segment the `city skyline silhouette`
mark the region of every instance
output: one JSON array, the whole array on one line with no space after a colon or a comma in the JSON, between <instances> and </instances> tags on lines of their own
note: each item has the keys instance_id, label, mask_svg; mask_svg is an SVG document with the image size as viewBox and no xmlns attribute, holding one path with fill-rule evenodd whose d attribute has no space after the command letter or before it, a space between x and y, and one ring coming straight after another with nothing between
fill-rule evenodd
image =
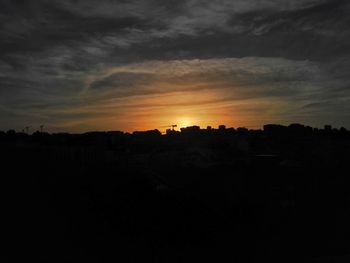
<instances>
[{"instance_id":1,"label":"city skyline silhouette","mask_svg":"<svg viewBox=\"0 0 350 263\"><path fill-rule=\"evenodd\" d=\"M34 0L0 0L0 153L1 235L3 242L0 262L61 262L184 263L188 262L285 263L350 263L350 0Z\"/></svg>"}]
</instances>

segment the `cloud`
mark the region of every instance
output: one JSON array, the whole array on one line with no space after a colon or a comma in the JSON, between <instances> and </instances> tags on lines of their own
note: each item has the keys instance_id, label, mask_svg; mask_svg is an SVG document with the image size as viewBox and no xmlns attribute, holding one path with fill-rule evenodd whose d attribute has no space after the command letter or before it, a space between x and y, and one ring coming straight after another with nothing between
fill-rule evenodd
<instances>
[{"instance_id":1,"label":"cloud","mask_svg":"<svg viewBox=\"0 0 350 263\"><path fill-rule=\"evenodd\" d=\"M279 58L269 58L248 57L244 58L201 59L185 60L175 60L165 61L157 60L138 63L133 63L121 66L108 68L102 73L100 72L96 76L91 78L96 78L90 85L90 89L94 89L101 86L105 88L114 89L124 88L129 91L130 85L134 87L139 86L140 91L144 90L146 85L153 85L157 83L167 83L176 86L183 86L190 83L207 83L208 87L213 82L222 82L232 83L232 85L273 85L280 83L310 81L314 81L320 78L320 71L316 63L308 61L296 61Z\"/></svg>"},{"instance_id":2,"label":"cloud","mask_svg":"<svg viewBox=\"0 0 350 263\"><path fill-rule=\"evenodd\" d=\"M224 105L237 106L238 100L261 100L273 100L276 105L278 99L285 103L283 107L295 112L305 113L306 105L316 105L320 109L325 109L340 121L341 117L336 110L347 110L350 79L348 72L350 59L349 2L344 0L302 0L298 1L282 0L215 0L211 1L189 0L170 1L156 0L143 1L107 0L96 1L88 0L61 1L57 0L39 0L35 1L3 0L0 14L0 111L6 123L18 123L18 127L28 120L51 119L54 125L56 121L63 125L64 117L79 124L89 116L111 115L104 105L108 105L124 112L116 103L124 108L141 107L150 109L152 105L162 105L155 97L159 96L172 105L177 104L171 94L176 94L182 98L178 105L186 106L190 100L185 94L205 93L197 103L202 103L213 108ZM136 104L132 102L136 97L148 101ZM257 105L257 101L249 101L253 105ZM291 108L292 102L298 102Z\"/></svg>"},{"instance_id":3,"label":"cloud","mask_svg":"<svg viewBox=\"0 0 350 263\"><path fill-rule=\"evenodd\" d=\"M115 73L106 77L101 80L97 80L93 81L90 85L90 89L95 90L108 89L124 89L129 90L134 87L138 85L141 90L143 86L144 85L151 84L153 79L157 77L152 74L143 73L123 72L118 72L120 73Z\"/></svg>"}]
</instances>

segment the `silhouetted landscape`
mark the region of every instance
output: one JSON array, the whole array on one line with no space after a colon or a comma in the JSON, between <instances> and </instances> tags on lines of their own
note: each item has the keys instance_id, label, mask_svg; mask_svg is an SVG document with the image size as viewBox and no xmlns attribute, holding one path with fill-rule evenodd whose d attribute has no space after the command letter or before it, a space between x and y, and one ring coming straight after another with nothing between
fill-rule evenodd
<instances>
[{"instance_id":1,"label":"silhouetted landscape","mask_svg":"<svg viewBox=\"0 0 350 263\"><path fill-rule=\"evenodd\" d=\"M263 130L234 129L225 127L200 129L197 125L177 130L169 129L165 135L156 130L128 133L118 131L77 134L36 132L30 135L13 131L0 132L2 175L3 212L6 244L5 249L13 248L17 251L4 256L10 261L16 261L21 257L34 259L38 262L201 262L206 260L220 262L349 262L350 244L350 193L349 189L350 143L350 132L344 128L334 129L327 124L322 130L294 123L288 126L270 124L264 126Z\"/></svg>"},{"instance_id":2,"label":"silhouetted landscape","mask_svg":"<svg viewBox=\"0 0 350 263\"><path fill-rule=\"evenodd\" d=\"M350 0L33 0L0 0L0 104L1 218L3 222L0 234L4 242L0 255L0 263L14 262L77 263L81 262L162 263L232 262L237 263L341 263L350 261Z\"/></svg>"}]
</instances>

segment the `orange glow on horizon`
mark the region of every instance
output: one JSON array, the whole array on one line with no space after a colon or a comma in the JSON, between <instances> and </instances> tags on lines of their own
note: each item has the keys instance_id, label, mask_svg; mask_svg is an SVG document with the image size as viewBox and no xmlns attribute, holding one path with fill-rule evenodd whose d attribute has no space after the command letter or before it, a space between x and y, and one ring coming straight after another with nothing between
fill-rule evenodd
<instances>
[{"instance_id":1,"label":"orange glow on horizon","mask_svg":"<svg viewBox=\"0 0 350 263\"><path fill-rule=\"evenodd\" d=\"M264 124L271 122L281 122L274 114L279 110L287 107L277 98L272 101L265 98L247 97L244 92L251 92L248 87L244 87L246 91L240 92L243 88L237 89L231 86L226 86L220 83L194 82L189 82L178 84L164 83L152 83L149 87L145 87L145 91L151 90L142 95L122 96L113 96L113 94L107 94L103 104L97 103L86 104L72 113L79 115L87 115L86 119L75 122L65 123L65 129L75 130L78 132L84 132L90 130L97 130L101 131L110 130L120 130L126 132L140 131L157 129L163 133L173 125L177 125L176 130L180 130L181 128L195 125L205 128L208 126L215 128L222 124L228 127L252 127L260 128Z\"/></svg>"},{"instance_id":2,"label":"orange glow on horizon","mask_svg":"<svg viewBox=\"0 0 350 263\"><path fill-rule=\"evenodd\" d=\"M176 130L180 130L180 128L196 125L205 128L209 126L216 128L220 125L226 125L226 127L235 127L260 128L265 124L271 122L282 122L273 116L275 109L271 107L271 102L263 99L250 99L242 100L238 99L226 100L225 90L209 90L174 92L137 96L132 96L121 99L112 99L103 105L88 105L84 108L80 108L76 114L80 114L83 112L94 112L95 116L91 116L84 120L79 122L66 122L64 130L68 129L77 132L119 130L126 132L141 131L157 129L163 133L172 125L177 125ZM275 102L279 108L283 108L283 103Z\"/></svg>"},{"instance_id":3,"label":"orange glow on horizon","mask_svg":"<svg viewBox=\"0 0 350 263\"><path fill-rule=\"evenodd\" d=\"M252 115L250 111L247 112L245 108L255 107L253 105L261 102L249 100L245 101L224 101L224 94L220 94L218 90L205 90L201 91L180 92L172 93L167 93L160 95L153 96L151 95L140 98L129 98L128 103L136 106L127 113L125 122L121 124L119 129L130 132L137 130L148 130L157 129L163 132L172 125L177 125L176 130L181 130L179 128L197 125L204 129L208 126L217 127L222 124L228 127L251 126L258 126L263 124L264 118L258 119L258 116ZM143 103L139 110L135 101L139 101Z\"/></svg>"}]
</instances>

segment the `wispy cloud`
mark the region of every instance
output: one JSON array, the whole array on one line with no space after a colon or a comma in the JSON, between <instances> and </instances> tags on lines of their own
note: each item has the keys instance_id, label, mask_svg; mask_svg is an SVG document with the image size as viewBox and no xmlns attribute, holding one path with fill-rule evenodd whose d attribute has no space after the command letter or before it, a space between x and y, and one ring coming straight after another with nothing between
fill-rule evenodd
<instances>
[{"instance_id":1,"label":"wispy cloud","mask_svg":"<svg viewBox=\"0 0 350 263\"><path fill-rule=\"evenodd\" d=\"M166 114L172 115L164 104L170 105L173 111L184 109L189 113L188 107L192 100L196 112L217 113L229 115L239 108L246 118L264 112L270 112L264 118L284 115L286 120L295 121L303 118L316 124L329 121L346 122L350 92L349 63L350 59L349 2L344 0L265 0L219 0L207 1L191 0L169 1L158 0L140 1L108 0L95 1L89 0L63 1L53 0L23 1L5 0L1 2L0 21L0 115L2 120L0 128L21 127L27 123L49 122L52 126L68 128L68 123L75 127L93 128L95 124L107 123L106 118L112 118L116 128L133 127L127 123L130 116ZM263 110L267 103L271 105L271 110ZM90 126L81 126L88 122ZM241 101L245 106L238 106Z\"/></svg>"}]
</instances>

